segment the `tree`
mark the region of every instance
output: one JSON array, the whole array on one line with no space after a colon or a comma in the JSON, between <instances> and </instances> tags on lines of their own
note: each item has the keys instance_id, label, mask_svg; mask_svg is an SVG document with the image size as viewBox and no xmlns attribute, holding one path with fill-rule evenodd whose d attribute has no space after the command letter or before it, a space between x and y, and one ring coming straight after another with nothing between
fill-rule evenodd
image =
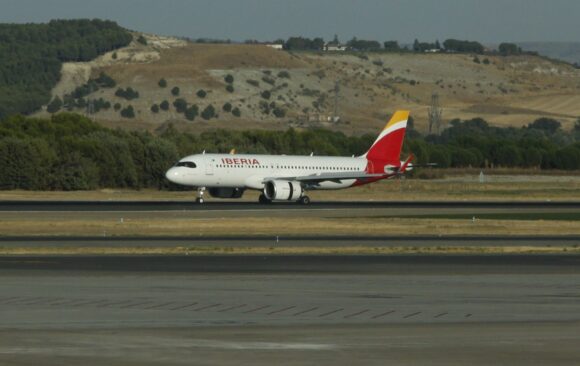
<instances>
[{"instance_id":1,"label":"tree","mask_svg":"<svg viewBox=\"0 0 580 366\"><path fill-rule=\"evenodd\" d=\"M167 86L167 81L163 78L161 78L158 82L158 86L162 88L168 87Z\"/></svg>"},{"instance_id":2,"label":"tree","mask_svg":"<svg viewBox=\"0 0 580 366\"><path fill-rule=\"evenodd\" d=\"M148 42L147 42L146 38L142 35L141 35L137 38L137 42L138 42L143 45L147 45Z\"/></svg>"},{"instance_id":3,"label":"tree","mask_svg":"<svg viewBox=\"0 0 580 366\"><path fill-rule=\"evenodd\" d=\"M232 84L234 82L234 78L231 74L227 74L224 78L225 82L229 84Z\"/></svg>"},{"instance_id":4,"label":"tree","mask_svg":"<svg viewBox=\"0 0 580 366\"><path fill-rule=\"evenodd\" d=\"M226 87L226 91L229 91L227 92L233 93L234 91L234 87L232 85L228 84Z\"/></svg>"},{"instance_id":5,"label":"tree","mask_svg":"<svg viewBox=\"0 0 580 366\"><path fill-rule=\"evenodd\" d=\"M559 121L549 118L544 117L536 120L527 126L528 129L534 129L544 131L547 135L552 135L561 128L561 124Z\"/></svg>"},{"instance_id":6,"label":"tree","mask_svg":"<svg viewBox=\"0 0 580 366\"><path fill-rule=\"evenodd\" d=\"M515 44L513 43L501 43L499 46L499 52L502 56L517 55L522 53L522 49Z\"/></svg>"},{"instance_id":7,"label":"tree","mask_svg":"<svg viewBox=\"0 0 580 366\"><path fill-rule=\"evenodd\" d=\"M166 100L164 100L164 101L160 103L160 108L164 111L168 111L169 109L169 102Z\"/></svg>"},{"instance_id":8,"label":"tree","mask_svg":"<svg viewBox=\"0 0 580 366\"><path fill-rule=\"evenodd\" d=\"M159 106L160 105L154 104L151 107L151 111L154 113L158 113L160 109Z\"/></svg>"},{"instance_id":9,"label":"tree","mask_svg":"<svg viewBox=\"0 0 580 366\"><path fill-rule=\"evenodd\" d=\"M134 118L135 116L135 114L134 109L132 105L128 105L128 106L121 110L121 116L125 118Z\"/></svg>"},{"instance_id":10,"label":"tree","mask_svg":"<svg viewBox=\"0 0 580 366\"><path fill-rule=\"evenodd\" d=\"M207 94L207 92L205 90L201 89L197 91L196 95L200 98L205 98Z\"/></svg>"},{"instance_id":11,"label":"tree","mask_svg":"<svg viewBox=\"0 0 580 366\"><path fill-rule=\"evenodd\" d=\"M114 105L114 109L115 111L119 111L121 108L122 107L120 103L115 103Z\"/></svg>"},{"instance_id":12,"label":"tree","mask_svg":"<svg viewBox=\"0 0 580 366\"><path fill-rule=\"evenodd\" d=\"M198 116L199 110L198 106L196 105L191 105L185 112L185 116L188 120L192 121Z\"/></svg>"},{"instance_id":13,"label":"tree","mask_svg":"<svg viewBox=\"0 0 580 366\"><path fill-rule=\"evenodd\" d=\"M47 112L51 113L55 113L59 111L61 108L63 104L61 99L57 96L48 104L47 108Z\"/></svg>"},{"instance_id":14,"label":"tree","mask_svg":"<svg viewBox=\"0 0 580 366\"><path fill-rule=\"evenodd\" d=\"M241 112L239 108L237 107L236 107L232 109L232 115L236 116L234 117L239 117L241 116Z\"/></svg>"},{"instance_id":15,"label":"tree","mask_svg":"<svg viewBox=\"0 0 580 366\"><path fill-rule=\"evenodd\" d=\"M178 96L180 93L180 88L176 86L171 89L171 94L174 96Z\"/></svg>"},{"instance_id":16,"label":"tree","mask_svg":"<svg viewBox=\"0 0 580 366\"><path fill-rule=\"evenodd\" d=\"M286 113L286 110L280 107L275 107L273 110L274 117L281 118L285 117Z\"/></svg>"},{"instance_id":17,"label":"tree","mask_svg":"<svg viewBox=\"0 0 580 366\"><path fill-rule=\"evenodd\" d=\"M266 90L262 92L261 93L261 97L265 99L270 99L271 95L271 92L267 90Z\"/></svg>"},{"instance_id":18,"label":"tree","mask_svg":"<svg viewBox=\"0 0 580 366\"><path fill-rule=\"evenodd\" d=\"M173 105L178 113L183 113L185 112L187 108L187 104L186 100L182 98L177 98L173 103Z\"/></svg>"},{"instance_id":19,"label":"tree","mask_svg":"<svg viewBox=\"0 0 580 366\"><path fill-rule=\"evenodd\" d=\"M470 53L483 54L485 49L483 45L478 42L470 41L464 41L453 39L446 39L443 44L446 51L451 52Z\"/></svg>"},{"instance_id":20,"label":"tree","mask_svg":"<svg viewBox=\"0 0 580 366\"><path fill-rule=\"evenodd\" d=\"M400 47L398 43L398 41L385 41L384 43L384 47L385 51L393 52L398 51L400 51Z\"/></svg>"},{"instance_id":21,"label":"tree","mask_svg":"<svg viewBox=\"0 0 580 366\"><path fill-rule=\"evenodd\" d=\"M228 112L228 113L232 111L232 104L228 102L227 102L223 105L222 109L223 111Z\"/></svg>"},{"instance_id":22,"label":"tree","mask_svg":"<svg viewBox=\"0 0 580 366\"><path fill-rule=\"evenodd\" d=\"M201 115L203 119L208 120L215 117L215 108L210 104L202 111Z\"/></svg>"}]
</instances>

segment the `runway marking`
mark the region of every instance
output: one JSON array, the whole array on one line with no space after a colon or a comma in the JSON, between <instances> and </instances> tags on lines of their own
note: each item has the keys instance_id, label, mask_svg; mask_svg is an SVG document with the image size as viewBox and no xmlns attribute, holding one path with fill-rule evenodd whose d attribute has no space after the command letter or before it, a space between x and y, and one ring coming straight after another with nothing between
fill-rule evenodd
<instances>
[{"instance_id":1,"label":"runway marking","mask_svg":"<svg viewBox=\"0 0 580 366\"><path fill-rule=\"evenodd\" d=\"M371 319L377 319L387 315L391 314L395 312L395 310L392 310L379 314L376 315L371 317Z\"/></svg>"},{"instance_id":2,"label":"runway marking","mask_svg":"<svg viewBox=\"0 0 580 366\"><path fill-rule=\"evenodd\" d=\"M443 312L445 313L436 314L438 315L434 316L434 318L439 318L448 314L447 312Z\"/></svg>"},{"instance_id":3,"label":"runway marking","mask_svg":"<svg viewBox=\"0 0 580 366\"><path fill-rule=\"evenodd\" d=\"M295 308L297 306L290 306L279 310L273 311L269 313L267 313L267 315L271 315L279 313Z\"/></svg>"},{"instance_id":4,"label":"runway marking","mask_svg":"<svg viewBox=\"0 0 580 366\"><path fill-rule=\"evenodd\" d=\"M181 305L177 307L172 308L168 309L172 311L177 310L184 309L198 304L198 302L194 302L186 305Z\"/></svg>"},{"instance_id":5,"label":"runway marking","mask_svg":"<svg viewBox=\"0 0 580 366\"><path fill-rule=\"evenodd\" d=\"M369 311L369 309L365 309L365 310L360 311L356 313L349 314L344 316L345 319L355 317L359 315L363 314Z\"/></svg>"},{"instance_id":6,"label":"runway marking","mask_svg":"<svg viewBox=\"0 0 580 366\"><path fill-rule=\"evenodd\" d=\"M246 313L251 313L267 308L271 307L271 305L266 305L261 307L260 307L247 311L243 312Z\"/></svg>"},{"instance_id":7,"label":"runway marking","mask_svg":"<svg viewBox=\"0 0 580 366\"><path fill-rule=\"evenodd\" d=\"M341 309L338 309L325 313L319 315L318 317L323 317L339 312L344 310L344 308L339 308Z\"/></svg>"},{"instance_id":8,"label":"runway marking","mask_svg":"<svg viewBox=\"0 0 580 366\"><path fill-rule=\"evenodd\" d=\"M142 308L145 310L155 309L163 307L167 305L174 304L174 302L166 302L168 303L163 303L155 305L148 307Z\"/></svg>"},{"instance_id":9,"label":"runway marking","mask_svg":"<svg viewBox=\"0 0 580 366\"><path fill-rule=\"evenodd\" d=\"M419 314L421 314L421 312L416 312L414 313L413 313L403 316L404 319L410 318L415 316Z\"/></svg>"},{"instance_id":10,"label":"runway marking","mask_svg":"<svg viewBox=\"0 0 580 366\"><path fill-rule=\"evenodd\" d=\"M296 316L304 314L315 310L319 309L319 307L314 307L309 309L293 314L293 316Z\"/></svg>"},{"instance_id":11,"label":"runway marking","mask_svg":"<svg viewBox=\"0 0 580 366\"><path fill-rule=\"evenodd\" d=\"M224 312L229 311L235 309L236 309L247 306L246 304L240 304L242 305L231 306L231 307L220 310L217 312Z\"/></svg>"},{"instance_id":12,"label":"runway marking","mask_svg":"<svg viewBox=\"0 0 580 366\"><path fill-rule=\"evenodd\" d=\"M222 305L221 303L216 303L218 304L214 304L210 305L195 309L193 310L196 312L204 310L211 308L212 308Z\"/></svg>"}]
</instances>

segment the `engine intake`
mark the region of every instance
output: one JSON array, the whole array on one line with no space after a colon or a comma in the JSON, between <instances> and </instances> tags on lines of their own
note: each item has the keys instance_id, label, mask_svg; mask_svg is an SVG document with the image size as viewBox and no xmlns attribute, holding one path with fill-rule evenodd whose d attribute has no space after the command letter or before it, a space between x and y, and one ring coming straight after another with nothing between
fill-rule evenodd
<instances>
[{"instance_id":1,"label":"engine intake","mask_svg":"<svg viewBox=\"0 0 580 366\"><path fill-rule=\"evenodd\" d=\"M264 195L270 200L289 200L287 201L297 200L301 197L303 193L303 189L300 183L293 181L289 181L273 180L265 183L264 191Z\"/></svg>"}]
</instances>

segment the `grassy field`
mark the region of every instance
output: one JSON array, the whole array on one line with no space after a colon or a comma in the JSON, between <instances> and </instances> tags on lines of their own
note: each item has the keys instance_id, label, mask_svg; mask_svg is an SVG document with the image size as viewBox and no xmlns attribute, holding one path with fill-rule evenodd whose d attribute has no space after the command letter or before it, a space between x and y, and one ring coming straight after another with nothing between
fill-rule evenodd
<instances>
[{"instance_id":1,"label":"grassy field","mask_svg":"<svg viewBox=\"0 0 580 366\"><path fill-rule=\"evenodd\" d=\"M338 191L313 191L308 193L313 201L337 200L346 201L395 201L406 200L415 201L450 200L459 201L468 200L485 201L489 200L510 201L534 200L539 201L551 200L558 201L580 201L580 176L572 175L555 176L551 175L518 175L498 174L485 176L485 183L479 183L478 173L466 171L463 173L452 170L453 175L437 170L443 178L430 180L414 179L384 181L364 186ZM103 201L140 200L175 200L194 201L196 192L192 191L176 192L152 190L126 190L104 189L95 191L51 192L19 191L0 191L0 200L99 200ZM257 201L259 192L247 191L241 201ZM207 195L208 201L213 199Z\"/></svg>"}]
</instances>

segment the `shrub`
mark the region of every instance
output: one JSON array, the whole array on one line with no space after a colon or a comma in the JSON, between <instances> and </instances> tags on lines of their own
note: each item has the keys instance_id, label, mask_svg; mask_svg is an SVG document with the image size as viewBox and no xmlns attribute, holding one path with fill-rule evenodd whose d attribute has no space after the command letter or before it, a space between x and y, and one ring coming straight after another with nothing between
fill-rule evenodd
<instances>
[{"instance_id":1,"label":"shrub","mask_svg":"<svg viewBox=\"0 0 580 366\"><path fill-rule=\"evenodd\" d=\"M167 81L163 78L158 81L158 83L159 87L163 88L167 87Z\"/></svg>"},{"instance_id":2,"label":"shrub","mask_svg":"<svg viewBox=\"0 0 580 366\"><path fill-rule=\"evenodd\" d=\"M192 121L197 117L199 113L199 109L197 105L191 105L185 112L185 116L188 120Z\"/></svg>"},{"instance_id":3,"label":"shrub","mask_svg":"<svg viewBox=\"0 0 580 366\"><path fill-rule=\"evenodd\" d=\"M245 81L247 82L247 83L255 87L259 87L259 81L251 79L249 79Z\"/></svg>"},{"instance_id":4,"label":"shrub","mask_svg":"<svg viewBox=\"0 0 580 366\"><path fill-rule=\"evenodd\" d=\"M205 90L201 89L197 91L196 95L200 98L205 98L207 94L207 92Z\"/></svg>"},{"instance_id":5,"label":"shrub","mask_svg":"<svg viewBox=\"0 0 580 366\"><path fill-rule=\"evenodd\" d=\"M234 87L231 85L227 85L226 88L227 91L231 93L235 92L234 91Z\"/></svg>"},{"instance_id":6,"label":"shrub","mask_svg":"<svg viewBox=\"0 0 580 366\"><path fill-rule=\"evenodd\" d=\"M142 35L141 35L137 38L137 42L138 42L143 45L147 45L147 41L145 37Z\"/></svg>"},{"instance_id":7,"label":"shrub","mask_svg":"<svg viewBox=\"0 0 580 366\"><path fill-rule=\"evenodd\" d=\"M182 98L177 98L173 103L173 105L178 113L183 113L186 111L187 107L187 102L186 100Z\"/></svg>"},{"instance_id":8,"label":"shrub","mask_svg":"<svg viewBox=\"0 0 580 366\"><path fill-rule=\"evenodd\" d=\"M119 97L123 98L127 100L131 100L139 98L139 92L135 90L130 87L128 87L124 90L123 88L118 88L115 94L118 98Z\"/></svg>"},{"instance_id":9,"label":"shrub","mask_svg":"<svg viewBox=\"0 0 580 366\"><path fill-rule=\"evenodd\" d=\"M274 117L281 118L285 117L286 113L286 110L280 107L275 107L273 110Z\"/></svg>"},{"instance_id":10,"label":"shrub","mask_svg":"<svg viewBox=\"0 0 580 366\"><path fill-rule=\"evenodd\" d=\"M160 105L154 104L151 107L151 111L154 113L158 113L160 109L159 106Z\"/></svg>"},{"instance_id":11,"label":"shrub","mask_svg":"<svg viewBox=\"0 0 580 366\"><path fill-rule=\"evenodd\" d=\"M271 95L271 92L267 90L266 90L261 93L261 97L265 99L270 99Z\"/></svg>"},{"instance_id":12,"label":"shrub","mask_svg":"<svg viewBox=\"0 0 580 366\"><path fill-rule=\"evenodd\" d=\"M228 112L228 113L232 111L232 107L231 103L227 102L223 105L222 109L223 111Z\"/></svg>"},{"instance_id":13,"label":"shrub","mask_svg":"<svg viewBox=\"0 0 580 366\"><path fill-rule=\"evenodd\" d=\"M234 77L230 74L229 74L225 76L224 79L226 83L231 84L234 82Z\"/></svg>"},{"instance_id":14,"label":"shrub","mask_svg":"<svg viewBox=\"0 0 580 366\"><path fill-rule=\"evenodd\" d=\"M236 107L232 109L232 113L235 117L239 117L241 116L241 112L239 108L237 107Z\"/></svg>"},{"instance_id":15,"label":"shrub","mask_svg":"<svg viewBox=\"0 0 580 366\"><path fill-rule=\"evenodd\" d=\"M116 60L118 57L117 52L113 52L112 57L112 59Z\"/></svg>"},{"instance_id":16,"label":"shrub","mask_svg":"<svg viewBox=\"0 0 580 366\"><path fill-rule=\"evenodd\" d=\"M210 104L202 111L201 115L203 119L208 120L215 117L215 108Z\"/></svg>"},{"instance_id":17,"label":"shrub","mask_svg":"<svg viewBox=\"0 0 580 366\"><path fill-rule=\"evenodd\" d=\"M115 103L114 105L114 109L115 111L119 111L121 108L121 104L119 103Z\"/></svg>"},{"instance_id":18,"label":"shrub","mask_svg":"<svg viewBox=\"0 0 580 366\"><path fill-rule=\"evenodd\" d=\"M121 116L125 118L133 118L135 117L135 113L132 105L130 105L121 110Z\"/></svg>"},{"instance_id":19,"label":"shrub","mask_svg":"<svg viewBox=\"0 0 580 366\"><path fill-rule=\"evenodd\" d=\"M160 108L165 111L168 111L169 109L169 102L166 100L164 100L164 101L160 103Z\"/></svg>"},{"instance_id":20,"label":"shrub","mask_svg":"<svg viewBox=\"0 0 580 366\"><path fill-rule=\"evenodd\" d=\"M176 86L171 89L171 94L175 96L178 96L180 93L180 88Z\"/></svg>"},{"instance_id":21,"label":"shrub","mask_svg":"<svg viewBox=\"0 0 580 366\"><path fill-rule=\"evenodd\" d=\"M262 76L262 81L263 81L268 84L273 85L275 84L275 79L272 78L268 76L264 76L263 78Z\"/></svg>"},{"instance_id":22,"label":"shrub","mask_svg":"<svg viewBox=\"0 0 580 366\"><path fill-rule=\"evenodd\" d=\"M101 87L108 88L112 88L117 85L116 84L115 80L104 72L101 72L97 78L95 80L96 84Z\"/></svg>"},{"instance_id":23,"label":"shrub","mask_svg":"<svg viewBox=\"0 0 580 366\"><path fill-rule=\"evenodd\" d=\"M288 71L283 70L281 71L277 74L278 77L283 78L288 78L289 80L290 76L290 75Z\"/></svg>"},{"instance_id":24,"label":"shrub","mask_svg":"<svg viewBox=\"0 0 580 366\"><path fill-rule=\"evenodd\" d=\"M47 108L47 112L51 113L55 113L59 111L61 108L63 104L61 99L57 96L48 104Z\"/></svg>"}]
</instances>

